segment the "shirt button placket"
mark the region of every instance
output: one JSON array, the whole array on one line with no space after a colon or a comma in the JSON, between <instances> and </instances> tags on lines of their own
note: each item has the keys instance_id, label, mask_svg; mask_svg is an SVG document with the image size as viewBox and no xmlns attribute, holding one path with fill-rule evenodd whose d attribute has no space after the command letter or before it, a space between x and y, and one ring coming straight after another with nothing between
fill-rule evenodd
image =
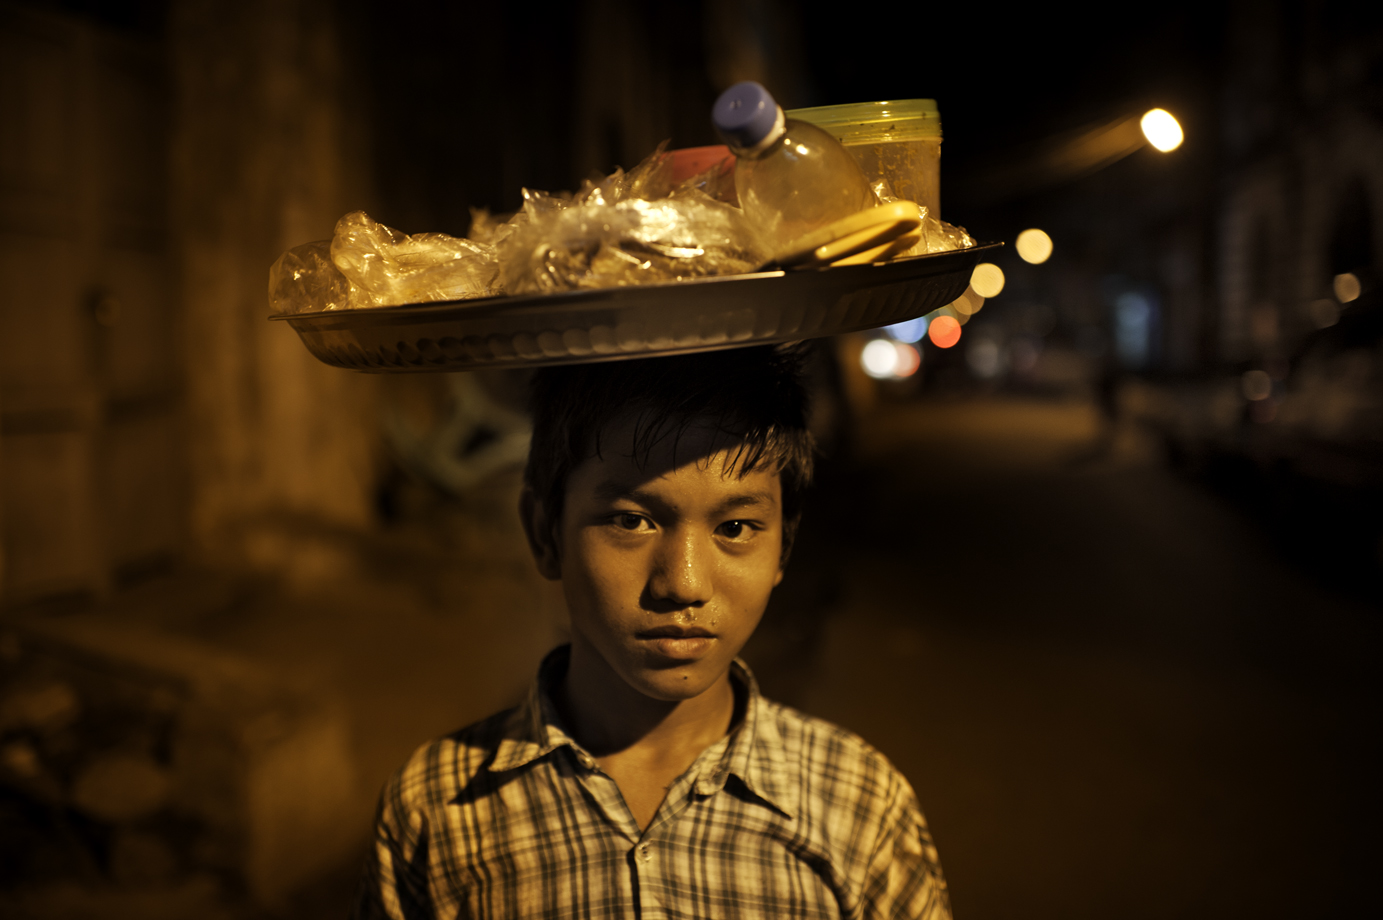
<instances>
[{"instance_id":1,"label":"shirt button placket","mask_svg":"<svg viewBox=\"0 0 1383 920\"><path fill-rule=\"evenodd\" d=\"M665 917L659 895L655 892L660 888L653 877L653 847L648 841L640 841L633 849L634 862L639 880L639 916L645 920Z\"/></svg>"}]
</instances>

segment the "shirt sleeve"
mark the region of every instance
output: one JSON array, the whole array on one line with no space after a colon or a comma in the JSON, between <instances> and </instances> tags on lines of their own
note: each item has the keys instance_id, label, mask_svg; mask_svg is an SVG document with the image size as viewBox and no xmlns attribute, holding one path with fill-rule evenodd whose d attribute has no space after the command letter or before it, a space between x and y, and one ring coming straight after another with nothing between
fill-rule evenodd
<instances>
[{"instance_id":1,"label":"shirt sleeve","mask_svg":"<svg viewBox=\"0 0 1383 920\"><path fill-rule=\"evenodd\" d=\"M429 837L425 816L406 802L403 790L405 771L401 771L390 780L382 794L377 817L372 848L367 857L355 905L351 915L352 920L432 920L436 916L428 884L428 861Z\"/></svg>"},{"instance_id":2,"label":"shirt sleeve","mask_svg":"<svg viewBox=\"0 0 1383 920\"><path fill-rule=\"evenodd\" d=\"M863 894L862 917L873 920L951 920L949 897L936 850L914 793L902 777L895 777L881 829L879 842L870 859Z\"/></svg>"}]
</instances>

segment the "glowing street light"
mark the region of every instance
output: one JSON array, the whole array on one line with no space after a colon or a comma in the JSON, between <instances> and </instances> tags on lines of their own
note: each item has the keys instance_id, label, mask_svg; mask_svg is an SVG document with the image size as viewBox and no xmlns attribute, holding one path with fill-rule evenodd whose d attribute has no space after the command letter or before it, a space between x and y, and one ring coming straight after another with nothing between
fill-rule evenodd
<instances>
[{"instance_id":1,"label":"glowing street light","mask_svg":"<svg viewBox=\"0 0 1383 920\"><path fill-rule=\"evenodd\" d=\"M1038 154L1014 159L989 171L985 176L982 195L991 203L1084 178L1150 146L1164 153L1177 149L1185 139L1182 127L1171 113L1156 107L1141 115L1127 111L1112 120L1093 123L1069 133L1054 136L1043 142Z\"/></svg>"},{"instance_id":2,"label":"glowing street light","mask_svg":"<svg viewBox=\"0 0 1383 920\"><path fill-rule=\"evenodd\" d=\"M1148 142L1161 152L1169 152L1180 146L1185 138L1181 127L1173 115L1162 108L1155 108L1144 114L1140 122L1141 129Z\"/></svg>"}]
</instances>

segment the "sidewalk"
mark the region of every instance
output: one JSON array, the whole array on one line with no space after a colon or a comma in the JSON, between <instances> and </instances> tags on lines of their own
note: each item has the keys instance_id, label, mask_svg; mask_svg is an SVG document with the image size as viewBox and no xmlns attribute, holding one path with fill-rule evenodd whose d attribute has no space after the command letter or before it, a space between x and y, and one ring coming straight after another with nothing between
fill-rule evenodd
<instances>
[{"instance_id":1,"label":"sidewalk","mask_svg":"<svg viewBox=\"0 0 1383 920\"><path fill-rule=\"evenodd\" d=\"M158 848L161 827L209 809L232 810L219 824L222 857L211 863L169 839L152 868L124 874L113 888L98 869L90 879L65 871L7 904L35 917L224 915L255 916L254 902L297 917L344 916L368 837L377 795L387 776L423 742L517 702L542 655L560 640L564 629L559 595L533 570L516 516L518 477L507 475L467 501L436 505L424 515L370 535L315 532L289 526L265 533L263 553L277 556L286 577L274 581L185 571L132 587L100 609L18 612L1 625L23 651L43 643L59 659L95 660L100 677L78 682L79 710L127 676L168 686L176 701L164 720L180 738L191 712L204 712L203 675L210 669L240 675L230 690L218 694L238 713L246 696L269 700L248 716L215 715L215 734L237 749L253 734L235 767L197 767L197 757L142 752L148 745L131 737L98 739L78 730L79 746L141 748L138 761L153 783L180 788L211 770L216 788L246 791L214 793L206 808L177 795L159 799L138 815L99 815L94 827L104 841L136 834ZM305 807L316 808L317 839L289 845L282 835L304 832L290 816ZM47 665L47 684L71 686L73 679ZM133 725L150 722L137 702L126 721ZM309 786L284 801L281 794L306 779ZM304 807L304 791L323 801ZM235 893L248 880L250 901ZM329 713L305 722L299 712ZM271 750L257 739L267 731ZM131 787L113 787L117 799Z\"/></svg>"}]
</instances>

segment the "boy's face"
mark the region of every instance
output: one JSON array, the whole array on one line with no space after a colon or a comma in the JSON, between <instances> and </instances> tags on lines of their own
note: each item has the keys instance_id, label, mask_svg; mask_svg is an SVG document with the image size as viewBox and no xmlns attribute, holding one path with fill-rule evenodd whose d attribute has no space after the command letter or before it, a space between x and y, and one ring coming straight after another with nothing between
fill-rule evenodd
<instances>
[{"instance_id":1,"label":"boy's face","mask_svg":"<svg viewBox=\"0 0 1383 920\"><path fill-rule=\"evenodd\" d=\"M694 427L658 446L641 469L628 455L633 439L632 421L626 420L603 433L604 457L587 459L570 475L556 551L573 630L573 655L594 653L629 686L650 697L670 701L694 698L721 680L761 619L773 587L781 581L782 516L780 475L775 471L757 470L741 477L725 468L734 451L714 453L710 431Z\"/></svg>"}]
</instances>

